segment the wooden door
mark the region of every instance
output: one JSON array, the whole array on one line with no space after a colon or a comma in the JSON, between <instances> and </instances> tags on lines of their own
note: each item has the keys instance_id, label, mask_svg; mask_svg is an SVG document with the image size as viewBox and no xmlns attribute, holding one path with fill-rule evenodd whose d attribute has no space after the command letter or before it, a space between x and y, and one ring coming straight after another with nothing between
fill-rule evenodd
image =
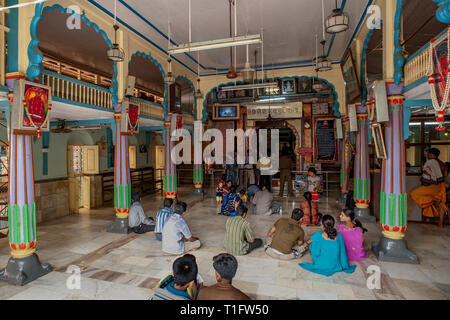
<instances>
[{"instance_id":1,"label":"wooden door","mask_svg":"<svg viewBox=\"0 0 450 320\"><path fill-rule=\"evenodd\" d=\"M98 145L94 146L83 146L82 149L82 160L83 174L98 174L99 172L99 149Z\"/></svg>"},{"instance_id":2,"label":"wooden door","mask_svg":"<svg viewBox=\"0 0 450 320\"><path fill-rule=\"evenodd\" d=\"M82 198L83 208L90 209L90 202L91 204L90 197L90 176L83 176L82 179Z\"/></svg>"},{"instance_id":3,"label":"wooden door","mask_svg":"<svg viewBox=\"0 0 450 320\"><path fill-rule=\"evenodd\" d=\"M129 146L129 161L130 169L136 169L137 165L136 164L136 146Z\"/></svg>"}]
</instances>

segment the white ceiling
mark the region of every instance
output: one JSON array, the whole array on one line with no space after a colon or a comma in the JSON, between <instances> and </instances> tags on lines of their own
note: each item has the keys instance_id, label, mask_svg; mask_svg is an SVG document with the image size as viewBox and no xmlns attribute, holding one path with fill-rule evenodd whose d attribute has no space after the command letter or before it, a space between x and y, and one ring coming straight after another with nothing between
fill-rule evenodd
<instances>
[{"instance_id":1,"label":"white ceiling","mask_svg":"<svg viewBox=\"0 0 450 320\"><path fill-rule=\"evenodd\" d=\"M322 13L321 0L237 0L238 16L238 35L260 33L263 28L264 42L264 65L270 66L280 63L306 61L310 61L315 55L314 35L319 34L319 42L322 36ZM171 38L178 44L187 43L189 38L188 27L188 0L117 0L117 9L119 22L124 23L152 41L162 49L167 51L168 41L165 37L168 32L168 23L170 15L171 31ZM192 41L203 41L229 37L229 17L228 0L192 0ZM350 28L344 33L336 35L329 51L329 46L332 39L332 35L326 34L327 43L325 52L333 62L341 59L364 12L369 0L338 0L338 6L345 5L344 11L350 16ZM204 51L200 53L200 64L210 69L201 69L201 73L216 73L215 68L226 69L229 64L229 48ZM87 0L112 15L114 11L114 0ZM196 71L197 52L191 54L191 58L184 54L179 54L174 57ZM238 47L237 52L237 67L242 67L245 61L245 47ZM335 0L324 0L325 16L329 15L335 6ZM254 62L254 52L256 45L250 47L251 53L250 62ZM258 64L261 63L261 51L258 55Z\"/></svg>"}]
</instances>

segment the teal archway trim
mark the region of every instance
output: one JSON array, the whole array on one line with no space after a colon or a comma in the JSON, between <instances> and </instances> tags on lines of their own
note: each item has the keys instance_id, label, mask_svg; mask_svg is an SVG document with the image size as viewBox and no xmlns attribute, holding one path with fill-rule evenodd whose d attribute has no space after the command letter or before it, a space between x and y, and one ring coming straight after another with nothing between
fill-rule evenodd
<instances>
[{"instance_id":1,"label":"teal archway trim","mask_svg":"<svg viewBox=\"0 0 450 320\"><path fill-rule=\"evenodd\" d=\"M297 79L297 80L301 79L306 78L310 80L314 79L314 81L321 81L328 85L332 88L332 93L334 97L334 102L332 110L334 116L339 118L341 114L339 110L340 105L338 99L338 95L333 84L326 80L322 78L305 76L291 76L287 77L281 77L283 78L278 77L264 79L269 82L278 80L280 81L288 79ZM246 84L242 81L223 83L219 85L212 88L205 96L203 104L203 111L202 122L205 122L208 116L208 112L206 110L207 103L209 95L213 93L217 89L224 86L239 85ZM261 81L256 82L260 83Z\"/></svg>"},{"instance_id":2,"label":"teal archway trim","mask_svg":"<svg viewBox=\"0 0 450 320\"><path fill-rule=\"evenodd\" d=\"M28 80L32 81L40 76L42 69L43 71L42 63L43 57L42 53L39 49L39 41L37 33L37 27L39 22L42 18L45 11L51 11L55 9L59 10L62 13L69 13L75 16L79 16L88 26L93 28L98 33L102 35L110 49L113 45L105 32L101 29L100 29L96 23L90 21L85 14L84 10L82 14L78 14L69 8L65 8L58 4L48 6L43 8L44 3L37 3L35 9L35 14L30 25L31 40L28 49L29 64L27 70L27 76ZM112 95L112 99L113 105L117 105L118 101L117 62L114 62L113 67L114 71L112 79L112 84L109 90Z\"/></svg>"},{"instance_id":3,"label":"teal archway trim","mask_svg":"<svg viewBox=\"0 0 450 320\"><path fill-rule=\"evenodd\" d=\"M137 51L131 55L129 63L130 63L132 58L135 56L140 56L148 59L157 66L162 74L163 82L165 77L165 73L164 69L157 59L153 58L151 54L147 54L141 51ZM164 115L165 117L168 113L168 87L166 83L164 83L164 102L162 106L164 111Z\"/></svg>"},{"instance_id":4,"label":"teal archway trim","mask_svg":"<svg viewBox=\"0 0 450 320\"><path fill-rule=\"evenodd\" d=\"M437 20L441 22L446 24L450 24L450 0L433 0L433 2L437 2L438 8L436 12L436 16Z\"/></svg>"},{"instance_id":5,"label":"teal archway trim","mask_svg":"<svg viewBox=\"0 0 450 320\"><path fill-rule=\"evenodd\" d=\"M397 0L397 4L394 23L394 44L395 48L394 53L394 84L399 85L403 76L403 67L405 63L405 59L402 54L401 37L401 33L402 29L401 27L401 23L403 4L403 0Z\"/></svg>"},{"instance_id":6,"label":"teal archway trim","mask_svg":"<svg viewBox=\"0 0 450 320\"><path fill-rule=\"evenodd\" d=\"M194 85L190 79L189 79L185 76L180 75L175 78L177 79L182 79L188 83L192 90L193 94L194 102L195 118L197 118L197 99L195 97L195 92L196 90Z\"/></svg>"}]
</instances>

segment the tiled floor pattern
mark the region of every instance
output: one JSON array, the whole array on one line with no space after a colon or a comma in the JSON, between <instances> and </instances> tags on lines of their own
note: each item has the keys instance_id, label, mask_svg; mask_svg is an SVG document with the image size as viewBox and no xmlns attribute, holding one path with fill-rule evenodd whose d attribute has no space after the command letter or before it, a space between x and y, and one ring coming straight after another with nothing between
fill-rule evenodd
<instances>
[{"instance_id":1,"label":"tiled floor pattern","mask_svg":"<svg viewBox=\"0 0 450 320\"><path fill-rule=\"evenodd\" d=\"M113 221L113 211L110 207L99 210L84 211L79 214L38 225L38 254L41 260L51 264L55 271L22 287L0 283L0 299L146 299L150 297L157 282L170 270L175 257L164 254L161 250L161 243L155 239L153 234L135 235L123 235L107 233L105 228ZM441 231L436 226L411 223L407 231L408 247L419 256L420 264L414 265L379 262L372 253L366 261L356 262L358 266L353 274L338 273L330 277L313 274L299 267L297 263L312 260L309 254L295 261L278 261L266 256L261 247L247 256L238 256L239 268L233 284L255 299L450 299L450 226ZM188 223L194 236L199 236L203 246L192 254L196 256L200 274L205 278L205 286L215 283L212 256L224 251L223 244L226 217L216 215L215 199L207 197L202 201L187 190L179 197L189 204L187 218ZM255 236L263 238L273 223L278 220L278 216L249 216ZM381 269L381 288L372 290L367 287L368 269L373 264ZM143 198L143 204L147 214L154 216L162 200L160 194ZM322 213L338 214L339 210L334 195L328 198L322 198L319 206ZM81 270L81 289L69 289L74 276L65 272L70 265L78 265ZM371 242L379 239L380 231L377 224L367 224L366 243L368 249ZM8 239L0 239L0 267L6 265L9 257ZM283 205L284 217L299 202L300 198L278 199ZM307 235L318 229L307 228Z\"/></svg>"}]
</instances>

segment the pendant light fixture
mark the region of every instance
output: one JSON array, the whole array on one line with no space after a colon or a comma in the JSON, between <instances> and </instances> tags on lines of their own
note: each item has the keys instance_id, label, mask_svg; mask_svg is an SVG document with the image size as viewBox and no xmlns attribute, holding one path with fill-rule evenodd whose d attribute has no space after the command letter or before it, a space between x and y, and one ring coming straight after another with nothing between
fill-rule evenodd
<instances>
[{"instance_id":1,"label":"pendant light fixture","mask_svg":"<svg viewBox=\"0 0 450 320\"><path fill-rule=\"evenodd\" d=\"M234 79L238 77L238 76L233 65L233 49L234 48L230 47L230 64L228 72L226 76L229 79ZM229 2L229 18L230 34L230 38L232 38L232 11L231 7L234 2L233 0L228 0Z\"/></svg>"},{"instance_id":2,"label":"pendant light fixture","mask_svg":"<svg viewBox=\"0 0 450 320\"><path fill-rule=\"evenodd\" d=\"M122 62L124 59L125 54L124 53L123 49L120 48L117 42L117 31L119 27L116 22L117 10L117 0L115 0L114 5L114 21L113 26L115 34L115 39L113 45L113 47L109 50L107 52L108 59L109 59L116 62Z\"/></svg>"},{"instance_id":3,"label":"pendant light fixture","mask_svg":"<svg viewBox=\"0 0 450 320\"><path fill-rule=\"evenodd\" d=\"M317 68L318 60L318 47L317 45L318 37L316 33L315 38L315 44L316 52L315 61L316 65L315 68L316 74L316 78L318 78L318 72ZM314 81L314 77L313 76L313 80L312 89L317 92L318 92L322 90L322 83Z\"/></svg>"},{"instance_id":4,"label":"pendant light fixture","mask_svg":"<svg viewBox=\"0 0 450 320\"><path fill-rule=\"evenodd\" d=\"M324 0L322 0L322 19L323 23L322 24L323 30L322 34L323 38L321 42L320 42L323 48L323 53L321 58L317 60L316 65L316 71L321 72L328 71L332 69L330 61L329 61L325 55L325 46L326 42L325 37L324 13Z\"/></svg>"},{"instance_id":5,"label":"pendant light fixture","mask_svg":"<svg viewBox=\"0 0 450 320\"><path fill-rule=\"evenodd\" d=\"M195 98L197 99L201 99L203 98L203 94L200 89L200 75L199 60L199 51L198 53L198 58L197 56L198 65L197 72L198 76L197 83L197 89L195 93Z\"/></svg>"},{"instance_id":6,"label":"pendant light fixture","mask_svg":"<svg viewBox=\"0 0 450 320\"><path fill-rule=\"evenodd\" d=\"M175 83L175 79L176 80L172 73L171 58L170 52L169 51L168 66L168 72L165 77L164 80L165 83L169 86ZM168 27L168 40L170 46L170 22L169 20Z\"/></svg>"},{"instance_id":7,"label":"pendant light fixture","mask_svg":"<svg viewBox=\"0 0 450 320\"><path fill-rule=\"evenodd\" d=\"M249 83L253 81L254 77L255 69L251 68L249 60L249 49L247 44L246 51L246 60L244 69L242 71L243 80L245 83Z\"/></svg>"},{"instance_id":8,"label":"pendant light fixture","mask_svg":"<svg viewBox=\"0 0 450 320\"><path fill-rule=\"evenodd\" d=\"M335 0L335 8L332 12L327 18L325 24L326 28L326 32L329 33L333 34L342 32L346 31L349 27L349 19L348 15L343 12L342 9L337 7L337 0Z\"/></svg>"}]
</instances>

